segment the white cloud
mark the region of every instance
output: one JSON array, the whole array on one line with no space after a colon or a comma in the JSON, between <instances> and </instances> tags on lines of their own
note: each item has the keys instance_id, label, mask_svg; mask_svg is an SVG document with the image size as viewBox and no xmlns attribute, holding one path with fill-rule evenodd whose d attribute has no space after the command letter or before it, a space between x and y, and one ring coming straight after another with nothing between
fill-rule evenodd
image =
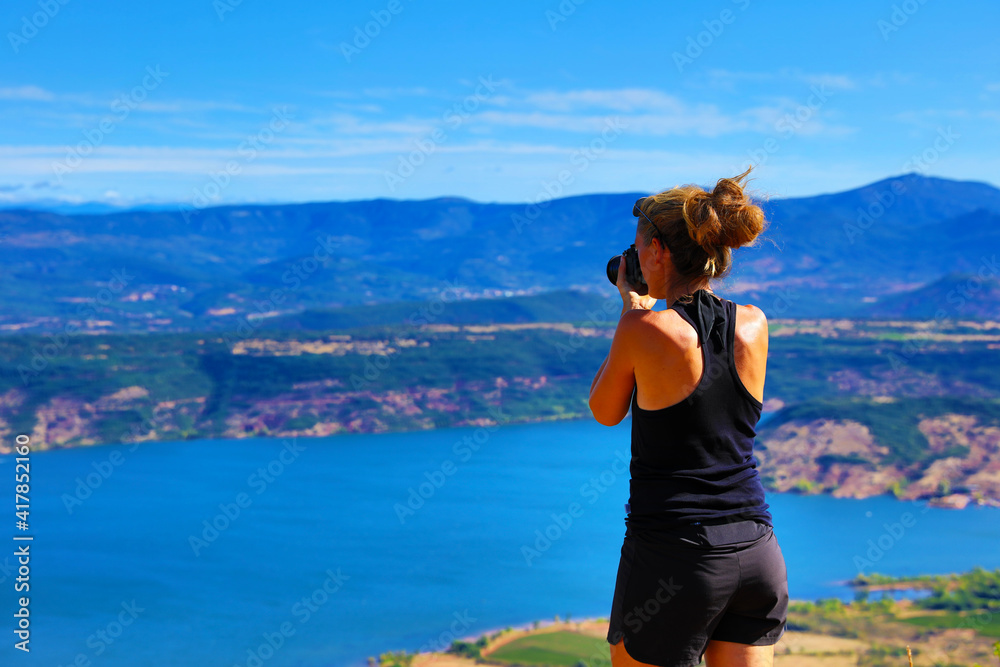
<instances>
[{"instance_id":1,"label":"white cloud","mask_svg":"<svg viewBox=\"0 0 1000 667\"><path fill-rule=\"evenodd\" d=\"M0 99L9 100L53 101L56 98L54 94L39 87L31 85L12 88L0 88Z\"/></svg>"},{"instance_id":2,"label":"white cloud","mask_svg":"<svg viewBox=\"0 0 1000 667\"><path fill-rule=\"evenodd\" d=\"M828 89L837 90L853 90L859 88L859 83L849 75L843 74L817 73L807 73L794 68L783 68L773 72L740 72L721 69L709 70L708 75L712 87L720 87L730 90L735 90L737 83L766 83L783 82L798 83L813 86L823 86Z\"/></svg>"},{"instance_id":3,"label":"white cloud","mask_svg":"<svg viewBox=\"0 0 1000 667\"><path fill-rule=\"evenodd\" d=\"M97 107L110 108L113 102L128 97L129 91L102 96L92 93L55 93L33 85L0 88L0 100L21 100L47 102L60 102L83 107ZM180 114L203 111L224 111L258 113L266 113L270 109L263 107L252 107L239 103L223 101L187 99L157 100L148 97L141 101L133 102L137 107L146 111L164 113L176 113Z\"/></svg>"},{"instance_id":4,"label":"white cloud","mask_svg":"<svg viewBox=\"0 0 1000 667\"><path fill-rule=\"evenodd\" d=\"M341 103L336 103L335 106L339 109L341 109L347 112L376 113L380 113L384 112L384 108L381 105L360 103L355 104Z\"/></svg>"},{"instance_id":5,"label":"white cloud","mask_svg":"<svg viewBox=\"0 0 1000 667\"><path fill-rule=\"evenodd\" d=\"M526 95L519 106L533 108L517 111L488 111L476 114L470 122L477 126L484 125L533 128L581 133L601 133L612 118L623 124L627 133L653 136L690 135L714 137L741 132L772 134L779 129L778 123L800 112L805 106L792 98L780 98L772 105L758 105L727 113L714 104L690 104L677 97L649 89L622 89L618 90L545 91ZM841 136L854 132L854 128L828 125L821 121L822 108L808 108L807 119L794 122L799 134ZM612 113L600 116L592 112L604 109Z\"/></svg>"},{"instance_id":6,"label":"white cloud","mask_svg":"<svg viewBox=\"0 0 1000 667\"><path fill-rule=\"evenodd\" d=\"M600 132L607 122L608 118L597 116L581 116L566 114L556 114L540 112L522 112L489 111L478 114L473 121L478 124L486 124L513 127L523 127L547 129L555 129L572 132Z\"/></svg>"},{"instance_id":7,"label":"white cloud","mask_svg":"<svg viewBox=\"0 0 1000 667\"><path fill-rule=\"evenodd\" d=\"M618 89L533 92L524 96L520 102L507 104L507 108L520 107L522 110L498 111L487 111L476 114L471 122L476 125L490 124L499 126L535 128L581 133L601 133L607 126L609 121L616 120L630 133L661 135L682 134L696 134L712 136L747 128L747 120L734 120L721 112L713 105L702 104L691 106L676 97L653 89ZM601 111L612 112L605 114L593 113Z\"/></svg>"},{"instance_id":8,"label":"white cloud","mask_svg":"<svg viewBox=\"0 0 1000 667\"><path fill-rule=\"evenodd\" d=\"M652 89L620 89L616 90L585 90L561 92L551 91L530 94L523 100L526 105L550 111L569 111L582 108L604 108L623 112L663 110L677 112L682 111L684 106L678 98Z\"/></svg>"},{"instance_id":9,"label":"white cloud","mask_svg":"<svg viewBox=\"0 0 1000 667\"><path fill-rule=\"evenodd\" d=\"M923 109L905 111L894 114L890 118L921 129L936 129L943 123L956 119L965 120L971 117L972 113L965 109Z\"/></svg>"},{"instance_id":10,"label":"white cloud","mask_svg":"<svg viewBox=\"0 0 1000 667\"><path fill-rule=\"evenodd\" d=\"M363 91L363 96L390 99L410 97L424 97L428 96L432 93L428 88L422 87L396 87L394 88L368 88Z\"/></svg>"},{"instance_id":11,"label":"white cloud","mask_svg":"<svg viewBox=\"0 0 1000 667\"><path fill-rule=\"evenodd\" d=\"M803 81L811 85L819 86L835 90L854 90L859 86L851 77L844 75L818 74L820 75L804 75L801 77Z\"/></svg>"},{"instance_id":12,"label":"white cloud","mask_svg":"<svg viewBox=\"0 0 1000 667\"><path fill-rule=\"evenodd\" d=\"M308 123L313 126L332 126L335 132L348 136L362 134L366 135L381 134L395 134L416 135L429 134L437 127L441 125L441 119L403 119L383 121L366 120L355 115L346 113L336 113L316 118Z\"/></svg>"},{"instance_id":13,"label":"white cloud","mask_svg":"<svg viewBox=\"0 0 1000 667\"><path fill-rule=\"evenodd\" d=\"M200 100L181 99L160 101L152 101L148 99L138 103L138 108L144 111L163 113L176 113L180 114L204 111L229 111L253 113L267 113L270 109L258 107L250 107L237 103ZM105 102L103 106L108 106L111 102Z\"/></svg>"},{"instance_id":14,"label":"white cloud","mask_svg":"<svg viewBox=\"0 0 1000 667\"><path fill-rule=\"evenodd\" d=\"M130 146L118 147L106 146L85 157L72 172L64 177L67 184L84 174L103 173L117 173L131 177L141 174L172 174L204 176L221 171L229 161L238 160L241 175L330 174L364 172L366 168L325 164L317 158L344 156L310 152L270 150L262 152L252 161L241 159L230 149L212 149ZM5 147L0 147L0 179L30 176L50 178L53 174L53 165L65 159L67 152L56 147ZM369 168L370 173L382 173L374 168ZM307 160L316 160L318 164L308 164Z\"/></svg>"}]
</instances>

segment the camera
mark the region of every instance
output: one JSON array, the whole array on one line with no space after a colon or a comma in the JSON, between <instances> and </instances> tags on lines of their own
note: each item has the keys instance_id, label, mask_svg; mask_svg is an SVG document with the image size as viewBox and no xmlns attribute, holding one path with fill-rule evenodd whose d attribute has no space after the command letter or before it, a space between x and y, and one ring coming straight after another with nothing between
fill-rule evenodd
<instances>
[{"instance_id":1,"label":"camera","mask_svg":"<svg viewBox=\"0 0 1000 667\"><path fill-rule=\"evenodd\" d=\"M635 244L633 244L623 252L626 265L625 268L625 278L632 290L641 296L648 294L648 286L642 274L641 268ZM619 266L622 260L622 255L616 255L610 259L607 265L607 277L612 284L617 284L617 279L619 270Z\"/></svg>"}]
</instances>

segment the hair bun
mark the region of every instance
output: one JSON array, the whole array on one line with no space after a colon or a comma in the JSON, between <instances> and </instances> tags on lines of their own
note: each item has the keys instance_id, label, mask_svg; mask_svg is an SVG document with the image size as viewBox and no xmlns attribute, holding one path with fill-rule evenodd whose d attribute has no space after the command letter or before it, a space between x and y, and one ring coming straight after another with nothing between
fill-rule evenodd
<instances>
[{"instance_id":1,"label":"hair bun","mask_svg":"<svg viewBox=\"0 0 1000 667\"><path fill-rule=\"evenodd\" d=\"M683 207L683 214L687 227L689 235L697 244L712 254L711 249L719 244L719 239L722 233L722 223L716 210L713 195L699 189L691 192L685 201Z\"/></svg>"},{"instance_id":2,"label":"hair bun","mask_svg":"<svg viewBox=\"0 0 1000 667\"><path fill-rule=\"evenodd\" d=\"M751 243L763 230L765 221L764 212L744 193L742 182L749 173L750 169L737 177L720 179L710 194L699 188L690 190L683 206L683 215L691 238L712 257L719 247L738 248Z\"/></svg>"}]
</instances>

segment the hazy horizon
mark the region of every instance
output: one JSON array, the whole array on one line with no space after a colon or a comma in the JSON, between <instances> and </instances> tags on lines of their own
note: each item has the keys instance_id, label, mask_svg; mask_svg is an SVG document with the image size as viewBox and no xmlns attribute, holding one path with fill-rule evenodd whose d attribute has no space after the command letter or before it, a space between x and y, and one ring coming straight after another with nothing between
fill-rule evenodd
<instances>
[{"instance_id":1,"label":"hazy horizon","mask_svg":"<svg viewBox=\"0 0 1000 667\"><path fill-rule=\"evenodd\" d=\"M483 201L457 194L420 198L384 197L349 199L308 200L240 201L215 203L202 207L192 206L191 202L175 201L149 202L122 206L98 201L85 201L73 202L40 199L14 203L0 201L0 210L14 210L21 207L33 210L60 212L67 214L76 208L105 207L116 212L147 209L158 210L170 210L184 207L199 208L254 206L289 206L319 204L341 204L372 201L425 202L444 200L460 200L482 205L518 205L534 203L545 200L554 200L593 196L614 196L641 192L636 190L626 191L601 191L577 193L554 197L547 196L531 201ZM903 174L896 174L841 190L816 192L793 196L767 197L767 193L755 192L753 177L747 189L753 195L772 200L801 199L840 194L862 189L891 180L914 175L926 178L957 182L982 184L1000 190L1000 185L983 179L953 179L940 176L910 172ZM695 183L709 190L713 184Z\"/></svg>"}]
</instances>

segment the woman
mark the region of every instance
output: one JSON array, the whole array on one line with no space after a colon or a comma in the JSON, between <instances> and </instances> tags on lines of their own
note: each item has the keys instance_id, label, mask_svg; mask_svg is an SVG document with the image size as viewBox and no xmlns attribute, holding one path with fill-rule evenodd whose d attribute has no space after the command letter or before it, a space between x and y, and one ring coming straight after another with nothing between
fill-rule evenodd
<instances>
[{"instance_id":1,"label":"woman","mask_svg":"<svg viewBox=\"0 0 1000 667\"><path fill-rule=\"evenodd\" d=\"M755 305L737 305L712 293L709 281L729 273L732 249L751 244L764 228L764 213L742 191L750 169L737 177L721 179L710 193L696 186L679 187L639 200L633 212L638 218L635 245L649 295L642 296L625 281L625 258L620 264L617 284L623 300L622 314L608 354L591 384L590 406L598 422L615 426L632 410L632 448L630 496L608 635L613 666L657 665L661 667L695 666L704 657L708 667L772 665L773 646L784 632L788 599L786 570L751 451L762 406L768 344L766 316ZM662 298L670 307L656 313L651 307Z\"/></svg>"}]
</instances>

